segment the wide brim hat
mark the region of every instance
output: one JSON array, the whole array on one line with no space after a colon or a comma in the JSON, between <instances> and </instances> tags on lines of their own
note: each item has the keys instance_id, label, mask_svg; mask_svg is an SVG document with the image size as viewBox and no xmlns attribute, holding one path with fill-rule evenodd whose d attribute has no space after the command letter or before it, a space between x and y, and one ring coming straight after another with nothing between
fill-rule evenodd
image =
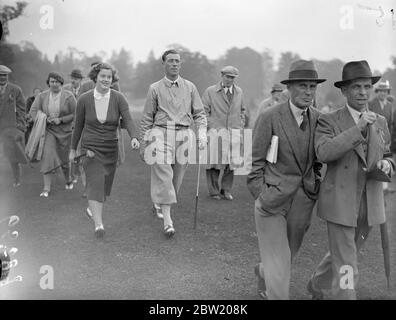
<instances>
[{"instance_id":1,"label":"wide brim hat","mask_svg":"<svg viewBox=\"0 0 396 320\"><path fill-rule=\"evenodd\" d=\"M369 65L367 61L362 60L360 61L352 61L345 64L343 68L342 75L342 80L334 83L334 87L340 88L350 81L358 79L371 79L373 85L378 82L381 78L381 76L373 76Z\"/></svg>"},{"instance_id":2,"label":"wide brim hat","mask_svg":"<svg viewBox=\"0 0 396 320\"><path fill-rule=\"evenodd\" d=\"M230 76L234 77L237 77L239 75L239 71L236 67L230 66L225 66L225 67L221 69L221 74Z\"/></svg>"},{"instance_id":3,"label":"wide brim hat","mask_svg":"<svg viewBox=\"0 0 396 320\"><path fill-rule=\"evenodd\" d=\"M313 81L317 83L321 83L326 81L326 79L319 78L318 75L317 71L313 62L313 61L301 60L294 61L291 65L289 73L289 78L281 81L279 82L286 85L292 82L299 81Z\"/></svg>"}]
</instances>

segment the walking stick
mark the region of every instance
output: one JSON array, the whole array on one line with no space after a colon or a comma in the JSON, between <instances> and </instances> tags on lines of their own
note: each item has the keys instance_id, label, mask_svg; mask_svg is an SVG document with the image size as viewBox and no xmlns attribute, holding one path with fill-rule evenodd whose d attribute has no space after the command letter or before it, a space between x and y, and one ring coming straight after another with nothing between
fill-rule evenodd
<instances>
[{"instance_id":1,"label":"walking stick","mask_svg":"<svg viewBox=\"0 0 396 320\"><path fill-rule=\"evenodd\" d=\"M194 219L194 229L196 229L197 223L197 218L198 206L199 194L200 176L200 167L201 167L199 162L198 163L197 183L196 194L195 200L195 204Z\"/></svg>"},{"instance_id":2,"label":"walking stick","mask_svg":"<svg viewBox=\"0 0 396 320\"><path fill-rule=\"evenodd\" d=\"M389 238L388 233L387 224L385 221L384 223L380 225L381 239L382 248L383 252L384 260L384 265L385 273L387 280L387 284L388 290L390 287L390 261L389 242Z\"/></svg>"},{"instance_id":3,"label":"walking stick","mask_svg":"<svg viewBox=\"0 0 396 320\"><path fill-rule=\"evenodd\" d=\"M55 170L56 170L61 167L70 163L71 164L71 161L67 161L67 162L62 163L59 165L43 173L44 175L47 174L51 173ZM74 162L78 162L80 159L88 155L85 153L83 154L82 154L74 158ZM71 165L69 167L69 178L70 176L70 169Z\"/></svg>"}]
</instances>

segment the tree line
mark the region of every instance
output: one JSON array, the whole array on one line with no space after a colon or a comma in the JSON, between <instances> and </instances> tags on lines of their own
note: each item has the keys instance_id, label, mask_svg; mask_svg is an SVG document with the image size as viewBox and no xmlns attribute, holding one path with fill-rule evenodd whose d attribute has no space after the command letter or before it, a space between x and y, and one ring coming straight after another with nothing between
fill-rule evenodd
<instances>
[{"instance_id":1,"label":"tree line","mask_svg":"<svg viewBox=\"0 0 396 320\"><path fill-rule=\"evenodd\" d=\"M150 52L146 60L135 63L131 53L123 48L113 51L110 58L106 58L106 52L101 52L91 55L70 46L65 52L59 52L52 61L31 42L24 42L17 44L7 42L8 29L7 22L18 17L23 11L26 5L20 4L15 8L5 6L0 14L6 32L0 44L0 63L9 66L14 71L10 76L11 80L22 88L25 96L29 96L35 87L46 88L45 80L50 71L56 71L61 73L67 82L71 70L77 68L82 70L83 74L87 75L92 61L104 60L112 64L119 72L121 90L132 100L144 99L150 84L160 79L164 75L160 56L155 56L154 51ZM281 53L278 63L275 63L273 54L268 48L260 52L248 47L242 48L232 47L217 59L211 60L204 53L192 51L179 44L172 44L168 47L176 49L181 53L182 63L181 75L195 83L201 94L209 86L219 81L221 68L227 65L232 65L238 68L240 73L237 83L244 91L247 108L254 112L262 100L269 96L272 85L288 77L289 68L292 62L299 58L310 59L312 57L301 57L297 54L289 51ZM316 101L319 108L330 103L337 107L345 101L340 92L333 86L334 82L340 79L342 68L345 62L338 59L327 61L313 59L317 67L319 76L329 80L320 85L317 91ZM390 58L393 65L384 72L383 79L389 81L392 87L396 89L396 56Z\"/></svg>"}]
</instances>

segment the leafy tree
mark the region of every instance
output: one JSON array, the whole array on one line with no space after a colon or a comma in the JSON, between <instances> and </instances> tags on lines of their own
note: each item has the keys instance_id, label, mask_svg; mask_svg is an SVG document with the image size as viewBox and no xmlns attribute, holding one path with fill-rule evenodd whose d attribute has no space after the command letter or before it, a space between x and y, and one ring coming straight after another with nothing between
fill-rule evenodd
<instances>
[{"instance_id":1,"label":"leafy tree","mask_svg":"<svg viewBox=\"0 0 396 320\"><path fill-rule=\"evenodd\" d=\"M0 21L2 22L3 30L3 41L5 41L6 37L9 36L10 32L8 24L9 22L10 21L15 19L22 15L27 5L27 2L21 1L16 1L16 6L6 5L0 8Z\"/></svg>"},{"instance_id":2,"label":"leafy tree","mask_svg":"<svg viewBox=\"0 0 396 320\"><path fill-rule=\"evenodd\" d=\"M113 51L112 55L110 59L110 62L117 70L118 75L120 79L120 85L123 92L128 92L132 91L133 81L133 73L134 71L133 60L130 53L123 48L119 52Z\"/></svg>"}]
</instances>

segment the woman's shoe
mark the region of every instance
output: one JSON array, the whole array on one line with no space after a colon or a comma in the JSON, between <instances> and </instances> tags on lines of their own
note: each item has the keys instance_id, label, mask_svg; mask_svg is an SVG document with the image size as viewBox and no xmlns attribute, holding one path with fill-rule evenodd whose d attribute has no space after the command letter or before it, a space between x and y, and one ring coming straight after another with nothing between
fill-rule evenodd
<instances>
[{"instance_id":1,"label":"woman's shoe","mask_svg":"<svg viewBox=\"0 0 396 320\"><path fill-rule=\"evenodd\" d=\"M159 208L157 207L153 204L153 208L152 210L154 214L154 216L155 214L157 218L162 219L163 219L163 215L162 210L159 206Z\"/></svg>"},{"instance_id":2,"label":"woman's shoe","mask_svg":"<svg viewBox=\"0 0 396 320\"><path fill-rule=\"evenodd\" d=\"M105 231L103 225L101 225L95 228L95 236L98 238L103 238L104 234L105 236Z\"/></svg>"},{"instance_id":3,"label":"woman's shoe","mask_svg":"<svg viewBox=\"0 0 396 320\"><path fill-rule=\"evenodd\" d=\"M164 232L165 236L169 237L168 238L172 237L175 233L175 230L173 226L171 225L166 225L164 228Z\"/></svg>"},{"instance_id":4,"label":"woman's shoe","mask_svg":"<svg viewBox=\"0 0 396 320\"><path fill-rule=\"evenodd\" d=\"M40 197L43 197L48 198L49 194L50 191L48 190L44 190L40 193Z\"/></svg>"},{"instance_id":5,"label":"woman's shoe","mask_svg":"<svg viewBox=\"0 0 396 320\"><path fill-rule=\"evenodd\" d=\"M86 208L86 209L85 213L88 218L92 219L93 215L90 209L91 208Z\"/></svg>"},{"instance_id":6,"label":"woman's shoe","mask_svg":"<svg viewBox=\"0 0 396 320\"><path fill-rule=\"evenodd\" d=\"M71 190L75 187L74 186L72 182L68 182L67 184L66 182L65 189L67 190Z\"/></svg>"}]
</instances>

